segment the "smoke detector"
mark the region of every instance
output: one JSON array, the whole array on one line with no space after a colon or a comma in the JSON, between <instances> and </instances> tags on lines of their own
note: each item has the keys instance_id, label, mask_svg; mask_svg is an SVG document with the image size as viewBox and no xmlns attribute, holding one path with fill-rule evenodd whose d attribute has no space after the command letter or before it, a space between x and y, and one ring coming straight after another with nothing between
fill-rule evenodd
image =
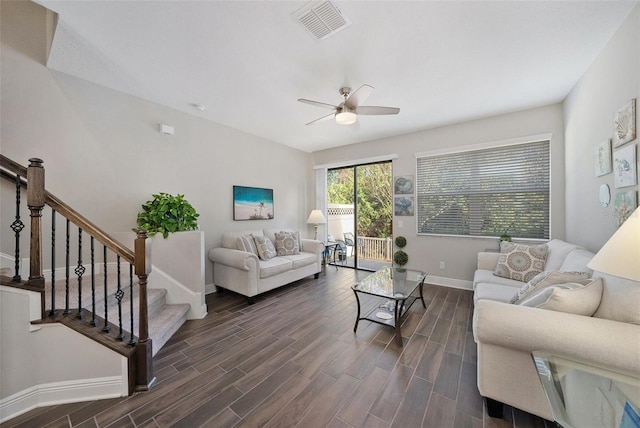
<instances>
[{"instance_id":1,"label":"smoke detector","mask_svg":"<svg viewBox=\"0 0 640 428\"><path fill-rule=\"evenodd\" d=\"M330 1L313 1L291 14L291 17L300 24L317 40L323 40L352 24L347 18L343 16L340 10L334 2Z\"/></svg>"}]
</instances>

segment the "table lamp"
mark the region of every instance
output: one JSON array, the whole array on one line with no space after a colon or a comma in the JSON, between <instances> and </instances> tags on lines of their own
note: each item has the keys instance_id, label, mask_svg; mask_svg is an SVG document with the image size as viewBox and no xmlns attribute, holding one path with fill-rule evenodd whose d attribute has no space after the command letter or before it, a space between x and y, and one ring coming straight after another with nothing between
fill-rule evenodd
<instances>
[{"instance_id":1,"label":"table lamp","mask_svg":"<svg viewBox=\"0 0 640 428\"><path fill-rule=\"evenodd\" d=\"M308 225L309 224L314 224L315 229L315 233L314 237L317 241L317 232L319 224L325 224L326 220L321 210L315 209L313 210L312 210L307 220Z\"/></svg>"}]
</instances>

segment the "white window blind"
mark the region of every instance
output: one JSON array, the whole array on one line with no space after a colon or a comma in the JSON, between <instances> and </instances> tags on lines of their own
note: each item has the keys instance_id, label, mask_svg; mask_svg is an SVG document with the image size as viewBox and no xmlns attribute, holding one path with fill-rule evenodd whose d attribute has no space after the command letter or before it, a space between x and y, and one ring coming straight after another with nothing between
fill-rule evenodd
<instances>
[{"instance_id":1,"label":"white window blind","mask_svg":"<svg viewBox=\"0 0 640 428\"><path fill-rule=\"evenodd\" d=\"M550 177L549 140L530 143L439 155L417 157L417 210L418 234L431 234L486 236L499 236L507 233L511 237L549 239L549 201Z\"/></svg>"}]
</instances>

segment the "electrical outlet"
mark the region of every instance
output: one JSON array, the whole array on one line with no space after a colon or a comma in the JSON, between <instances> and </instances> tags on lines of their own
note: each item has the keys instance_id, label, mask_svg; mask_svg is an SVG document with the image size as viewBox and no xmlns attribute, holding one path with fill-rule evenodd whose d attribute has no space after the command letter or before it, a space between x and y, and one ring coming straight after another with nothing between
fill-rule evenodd
<instances>
[{"instance_id":1,"label":"electrical outlet","mask_svg":"<svg viewBox=\"0 0 640 428\"><path fill-rule=\"evenodd\" d=\"M440 263L440 269L445 269L445 263L446 262L442 261Z\"/></svg>"}]
</instances>

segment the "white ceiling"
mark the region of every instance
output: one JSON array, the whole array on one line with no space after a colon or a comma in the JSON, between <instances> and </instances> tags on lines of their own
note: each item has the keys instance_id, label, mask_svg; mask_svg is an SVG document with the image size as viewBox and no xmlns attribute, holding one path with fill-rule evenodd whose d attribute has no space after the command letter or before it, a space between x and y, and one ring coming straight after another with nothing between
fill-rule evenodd
<instances>
[{"instance_id":1,"label":"white ceiling","mask_svg":"<svg viewBox=\"0 0 640 428\"><path fill-rule=\"evenodd\" d=\"M308 152L422 130L448 124L562 101L638 1L335 1L344 16L352 22L350 26L323 41L316 40L291 18L291 14L307 3L296 1L81 1L37 0L39 4L59 13L59 23L48 67L121 91ZM302 97L332 104L340 103L339 87L350 86L354 89L365 83L377 88L364 104L400 107L398 116L359 116L359 127L338 125L330 120L306 127L305 124L331 111L295 101ZM193 109L192 104L204 104L207 108L203 113Z\"/></svg>"}]
</instances>

